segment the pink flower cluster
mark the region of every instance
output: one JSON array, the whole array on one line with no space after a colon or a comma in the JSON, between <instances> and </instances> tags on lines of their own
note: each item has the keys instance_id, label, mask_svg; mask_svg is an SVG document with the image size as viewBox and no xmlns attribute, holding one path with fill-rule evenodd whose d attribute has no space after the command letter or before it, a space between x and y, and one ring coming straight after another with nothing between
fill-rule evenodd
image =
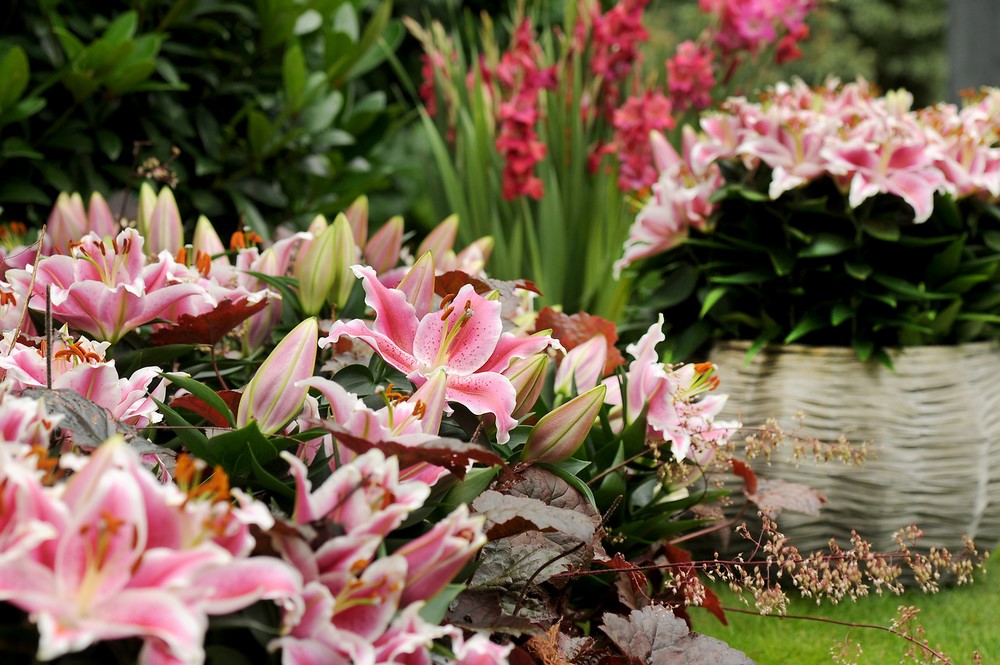
<instances>
[{"instance_id":1,"label":"pink flower cluster","mask_svg":"<svg viewBox=\"0 0 1000 665\"><path fill-rule=\"evenodd\" d=\"M504 160L502 195L508 201L525 195L538 200L543 196L543 183L534 173L535 166L546 154L547 146L538 139L535 127L540 117L539 94L541 90L554 88L556 81L554 68L540 68L541 50L535 40L531 20L525 18L516 29L510 49L503 54L495 72L503 97L498 114L499 134L496 140L496 147Z\"/></svg>"},{"instance_id":2,"label":"pink flower cluster","mask_svg":"<svg viewBox=\"0 0 1000 665\"><path fill-rule=\"evenodd\" d=\"M614 111L612 122L614 129L614 142L609 147L616 148L619 164L619 175L618 184L621 191L637 191L648 187L656 181L658 175L653 162L649 138L651 132L669 130L675 126L675 122L671 114L672 108L671 102L661 93L654 91L648 91L641 95L628 98L622 106Z\"/></svg>"},{"instance_id":3,"label":"pink flower cluster","mask_svg":"<svg viewBox=\"0 0 1000 665\"><path fill-rule=\"evenodd\" d=\"M601 2L582 0L579 9L580 16L575 31L577 42L582 46L586 41L589 26L590 48L591 53L590 64L591 72L603 82L599 94L604 110L610 113L619 103L619 85L626 80L641 60L640 45L648 39L649 35L643 24L643 14L649 0L626 0L614 3L606 12L602 12Z\"/></svg>"},{"instance_id":4,"label":"pink flower cluster","mask_svg":"<svg viewBox=\"0 0 1000 665\"><path fill-rule=\"evenodd\" d=\"M733 159L752 171L765 166L771 175L767 196L776 201L786 192L828 176L844 191L853 210L878 193L897 196L912 209L914 223L924 222L932 214L935 195L1000 197L1000 149L996 145L1000 92L991 91L979 102L959 110L955 105L942 104L917 111L911 110L912 97L903 90L876 97L862 80L844 86L833 80L823 87L810 88L801 82L773 87L761 102L752 103L741 97L728 100L721 111L701 118L701 134L686 133L682 160L662 137L653 136L660 174L651 197L635 220L617 268L669 249L685 236L689 227L706 228L714 208L708 197L723 183L716 162Z\"/></svg>"},{"instance_id":5,"label":"pink flower cluster","mask_svg":"<svg viewBox=\"0 0 1000 665\"><path fill-rule=\"evenodd\" d=\"M470 516L463 504L424 535L408 542L388 556L377 556L386 536L429 496L430 486L420 481L401 481L397 461L375 449L338 468L321 486L313 490L305 464L285 452L284 456L296 480L297 494L293 518L299 532L276 536L275 543L282 555L298 569L305 582L301 609L286 613L282 637L272 643L272 649L282 649L283 665L332 664L431 663L428 648L433 640L450 636L459 662L504 663L509 649L475 637L466 644L460 631L450 626L432 626L418 615L423 603L443 588L487 540L482 530L483 518ZM323 524L336 524L342 533L331 537L323 532Z\"/></svg>"},{"instance_id":6,"label":"pink flower cluster","mask_svg":"<svg viewBox=\"0 0 1000 665\"><path fill-rule=\"evenodd\" d=\"M680 44L675 55L667 61L668 79L668 86L671 102L677 111L683 111L689 109L702 110L710 106L712 102L711 92L716 83L713 65L713 51L688 40Z\"/></svg>"},{"instance_id":7,"label":"pink flower cluster","mask_svg":"<svg viewBox=\"0 0 1000 665\"><path fill-rule=\"evenodd\" d=\"M88 459L65 454L57 463L47 457L46 448L30 447L37 437L17 438L0 444L0 501L5 508L0 519L0 599L24 610L39 630L38 660L48 660L81 650L100 641L136 637L144 641L138 662L148 665L195 665L204 661L203 643L209 615L230 614L264 598L289 603L301 594L301 574L277 558L248 556L254 545L249 526L269 528L273 520L265 506L222 484L211 494L199 491L188 494L179 486L161 484L139 461L139 457L119 438L104 443ZM23 422L27 398L0 400L0 422L6 435L12 420Z\"/></svg>"},{"instance_id":8,"label":"pink flower cluster","mask_svg":"<svg viewBox=\"0 0 1000 665\"><path fill-rule=\"evenodd\" d=\"M658 322L652 325L639 341L626 348L634 358L626 374L626 393L622 393L621 384L617 378L604 379L604 383L608 388L606 402L617 407L611 414L621 427L632 423L646 410L647 437L652 441L663 441L669 444L675 459L679 461L688 458L704 463L742 426L737 422L714 422L724 406L729 396L709 394L719 386L719 379L714 375L715 366L710 363L689 364L673 367L662 364L654 347L666 339L662 331L664 320L660 313Z\"/></svg>"},{"instance_id":9,"label":"pink flower cluster","mask_svg":"<svg viewBox=\"0 0 1000 665\"><path fill-rule=\"evenodd\" d=\"M743 51L753 54L778 41L779 34L783 33L782 40L792 37L792 41L779 47L779 52L784 51L786 59L796 40L808 36L808 28L803 31L806 16L816 5L816 0L699 0L701 11L712 15L718 23L713 32L713 38L725 55Z\"/></svg>"}]
</instances>

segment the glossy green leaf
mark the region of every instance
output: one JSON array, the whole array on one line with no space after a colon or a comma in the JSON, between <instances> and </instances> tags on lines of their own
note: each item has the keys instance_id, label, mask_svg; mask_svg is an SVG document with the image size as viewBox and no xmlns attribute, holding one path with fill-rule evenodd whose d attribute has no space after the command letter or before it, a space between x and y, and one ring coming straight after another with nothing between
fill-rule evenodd
<instances>
[{"instance_id":1,"label":"glossy green leaf","mask_svg":"<svg viewBox=\"0 0 1000 665\"><path fill-rule=\"evenodd\" d=\"M28 84L30 75L28 59L24 50L19 46L15 45L7 50L0 58L0 83L0 113L4 112L13 107L23 94Z\"/></svg>"},{"instance_id":2,"label":"glossy green leaf","mask_svg":"<svg viewBox=\"0 0 1000 665\"><path fill-rule=\"evenodd\" d=\"M196 397L200 399L228 420L230 426L235 426L235 417L224 400L211 388L192 378L176 374L165 373L162 376L181 388L186 390Z\"/></svg>"},{"instance_id":3,"label":"glossy green leaf","mask_svg":"<svg viewBox=\"0 0 1000 665\"><path fill-rule=\"evenodd\" d=\"M798 255L801 258L810 258L834 256L843 253L854 246L853 239L841 235L828 233L819 233L814 238L812 244L800 251Z\"/></svg>"},{"instance_id":4,"label":"glossy green leaf","mask_svg":"<svg viewBox=\"0 0 1000 665\"><path fill-rule=\"evenodd\" d=\"M699 318L704 319L705 317L718 301L728 293L728 288L724 286L712 288L705 297L699 314Z\"/></svg>"},{"instance_id":5,"label":"glossy green leaf","mask_svg":"<svg viewBox=\"0 0 1000 665\"><path fill-rule=\"evenodd\" d=\"M295 42L284 54L282 71L285 94L292 112L297 111L301 108L302 100L306 85L307 73L305 58L301 46Z\"/></svg>"}]
</instances>

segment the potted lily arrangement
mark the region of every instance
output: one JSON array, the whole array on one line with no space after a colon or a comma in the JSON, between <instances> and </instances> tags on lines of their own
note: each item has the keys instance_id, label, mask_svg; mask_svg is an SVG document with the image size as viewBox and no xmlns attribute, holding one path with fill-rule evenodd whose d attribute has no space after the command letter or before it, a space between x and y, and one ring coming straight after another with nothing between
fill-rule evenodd
<instances>
[{"instance_id":1,"label":"potted lily arrangement","mask_svg":"<svg viewBox=\"0 0 1000 665\"><path fill-rule=\"evenodd\" d=\"M803 525L807 543L838 526L885 537L895 522L916 514L934 516L921 521L937 541L953 540L971 529L990 542L1000 537L987 507L1000 500L1000 479L987 472L1000 433L988 418L990 393L975 391L978 373L1000 370L995 344L1000 331L1000 293L996 287L1000 262L1000 123L1000 92L986 89L960 109L947 103L916 110L905 90L878 96L866 82L843 84L833 81L815 89L798 82L768 89L757 102L735 97L701 120L699 131L685 127L679 152L657 134L652 140L660 177L633 225L617 269L646 271L664 279L661 304L674 324L668 336L675 357L685 357L712 344L712 358L736 369L747 424L803 411L812 434L831 436L842 430L855 439L871 439L881 446L878 459L859 475L879 493L860 502L855 491L858 475L846 481L822 469L796 473L827 494L832 506L822 524Z\"/></svg>"}]
</instances>

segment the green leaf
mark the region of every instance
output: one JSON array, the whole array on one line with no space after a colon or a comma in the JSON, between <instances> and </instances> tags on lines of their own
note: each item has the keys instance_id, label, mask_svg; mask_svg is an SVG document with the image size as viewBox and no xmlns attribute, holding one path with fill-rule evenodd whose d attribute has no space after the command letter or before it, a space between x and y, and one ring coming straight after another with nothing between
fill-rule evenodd
<instances>
[{"instance_id":1,"label":"green leaf","mask_svg":"<svg viewBox=\"0 0 1000 665\"><path fill-rule=\"evenodd\" d=\"M186 390L225 417L231 427L235 425L235 418L225 401L211 388L192 378L176 374L163 373L162 376L178 386Z\"/></svg>"},{"instance_id":2,"label":"green leaf","mask_svg":"<svg viewBox=\"0 0 1000 665\"><path fill-rule=\"evenodd\" d=\"M274 134L274 130L266 115L255 109L248 112L248 133L247 137L252 153L258 157L265 155L269 144Z\"/></svg>"},{"instance_id":3,"label":"green leaf","mask_svg":"<svg viewBox=\"0 0 1000 665\"><path fill-rule=\"evenodd\" d=\"M0 147L0 156L9 159L14 158L43 159L44 155L31 147L30 143L19 137L11 137L3 141L2 147Z\"/></svg>"},{"instance_id":4,"label":"green leaf","mask_svg":"<svg viewBox=\"0 0 1000 665\"><path fill-rule=\"evenodd\" d=\"M910 299L921 300L928 300L951 299L955 297L952 294L946 293L938 293L927 291L923 284L915 285L903 279L889 275L875 274L872 278L874 281L897 293Z\"/></svg>"},{"instance_id":5,"label":"green leaf","mask_svg":"<svg viewBox=\"0 0 1000 665\"><path fill-rule=\"evenodd\" d=\"M789 344L806 335L813 331L828 327L828 317L822 317L814 311L806 314L784 339L784 344Z\"/></svg>"},{"instance_id":6,"label":"green leaf","mask_svg":"<svg viewBox=\"0 0 1000 665\"><path fill-rule=\"evenodd\" d=\"M218 462L231 477L244 477L252 470L255 463L262 467L272 463L279 458L279 450L273 439L266 438L259 430L256 422L252 422L239 430L228 431L208 439L208 446L213 456L217 458ZM294 441L289 440L289 445Z\"/></svg>"},{"instance_id":7,"label":"green leaf","mask_svg":"<svg viewBox=\"0 0 1000 665\"><path fill-rule=\"evenodd\" d=\"M875 346L873 341L869 339L856 339L853 346L858 359L862 362L867 362L871 357L875 349Z\"/></svg>"},{"instance_id":8,"label":"green leaf","mask_svg":"<svg viewBox=\"0 0 1000 665\"><path fill-rule=\"evenodd\" d=\"M265 469L258 457L257 450L252 446L247 446L248 453L254 480L263 488L278 495L290 498L295 497L295 491L293 488Z\"/></svg>"},{"instance_id":9,"label":"green leaf","mask_svg":"<svg viewBox=\"0 0 1000 665\"><path fill-rule=\"evenodd\" d=\"M694 291L698 280L698 273L696 268L688 264L683 264L664 276L664 286L656 292L656 303L659 308L664 309L674 306L688 299Z\"/></svg>"},{"instance_id":10,"label":"green leaf","mask_svg":"<svg viewBox=\"0 0 1000 665\"><path fill-rule=\"evenodd\" d=\"M724 286L712 288L706 296L699 314L699 318L703 319L719 300L728 293L728 288Z\"/></svg>"},{"instance_id":11,"label":"green leaf","mask_svg":"<svg viewBox=\"0 0 1000 665\"><path fill-rule=\"evenodd\" d=\"M46 99L39 97L30 97L21 100L11 109L4 110L0 115L0 126L14 122L18 122L38 113L46 106Z\"/></svg>"},{"instance_id":12,"label":"green leaf","mask_svg":"<svg viewBox=\"0 0 1000 665\"><path fill-rule=\"evenodd\" d=\"M306 63L302 48L298 43L294 43L284 54L282 71L283 77L284 90L290 107L293 112L297 112L301 107L303 95L305 89L307 76Z\"/></svg>"},{"instance_id":13,"label":"green leaf","mask_svg":"<svg viewBox=\"0 0 1000 665\"><path fill-rule=\"evenodd\" d=\"M464 479L453 486L448 492L443 502L446 506L457 506L461 504L469 504L487 489L502 467L498 466L485 468L477 467L468 471Z\"/></svg>"},{"instance_id":14,"label":"green leaf","mask_svg":"<svg viewBox=\"0 0 1000 665\"><path fill-rule=\"evenodd\" d=\"M138 16L135 10L131 10L121 14L110 23L102 38L105 41L111 44L116 44L124 42L133 38L138 26Z\"/></svg>"},{"instance_id":15,"label":"green leaf","mask_svg":"<svg viewBox=\"0 0 1000 665\"><path fill-rule=\"evenodd\" d=\"M374 393L376 385L375 379L371 371L367 366L359 364L351 364L344 367L333 376L333 380L339 384L346 390L360 397L366 397Z\"/></svg>"},{"instance_id":16,"label":"green leaf","mask_svg":"<svg viewBox=\"0 0 1000 665\"><path fill-rule=\"evenodd\" d=\"M208 439L202 431L194 427L176 411L156 398L152 398L159 412L163 414L165 423L171 426L171 431L190 453L211 465L219 464L219 461L210 450L208 446Z\"/></svg>"},{"instance_id":17,"label":"green leaf","mask_svg":"<svg viewBox=\"0 0 1000 665\"><path fill-rule=\"evenodd\" d=\"M950 280L938 288L939 292L951 294L965 294L976 286L993 280L993 276L980 274L962 275Z\"/></svg>"},{"instance_id":18,"label":"green leaf","mask_svg":"<svg viewBox=\"0 0 1000 665\"><path fill-rule=\"evenodd\" d=\"M862 222L861 226L865 233L877 239L887 241L894 242L900 240L901 232L899 225L890 221L875 219L870 219Z\"/></svg>"},{"instance_id":19,"label":"green leaf","mask_svg":"<svg viewBox=\"0 0 1000 665\"><path fill-rule=\"evenodd\" d=\"M324 130L330 127L343 107L343 94L339 91L335 90L324 96L319 100L303 109L300 117L300 121L304 129L308 132L314 134Z\"/></svg>"},{"instance_id":20,"label":"green leaf","mask_svg":"<svg viewBox=\"0 0 1000 665\"><path fill-rule=\"evenodd\" d=\"M768 254L775 272L779 276L787 276L793 270L795 263L795 257L790 251L783 249L771 249Z\"/></svg>"},{"instance_id":21,"label":"green leaf","mask_svg":"<svg viewBox=\"0 0 1000 665\"><path fill-rule=\"evenodd\" d=\"M15 45L6 51L0 59L0 79L3 83L0 87L0 112L4 112L13 107L23 94L28 84L30 75L28 59L24 50L19 46Z\"/></svg>"},{"instance_id":22,"label":"green leaf","mask_svg":"<svg viewBox=\"0 0 1000 665\"><path fill-rule=\"evenodd\" d=\"M996 252L1000 252L1000 231L992 230L987 230L982 233L982 237L984 242L988 248Z\"/></svg>"},{"instance_id":23,"label":"green leaf","mask_svg":"<svg viewBox=\"0 0 1000 665\"><path fill-rule=\"evenodd\" d=\"M815 236L812 244L800 251L798 255L801 258L809 258L835 256L844 252L853 247L854 243L852 239L841 235L829 233L820 233Z\"/></svg>"},{"instance_id":24,"label":"green leaf","mask_svg":"<svg viewBox=\"0 0 1000 665\"><path fill-rule=\"evenodd\" d=\"M440 624L446 615L451 604L455 599L467 586L463 584L456 584L452 583L447 585L425 603L417 613L432 626L436 626Z\"/></svg>"},{"instance_id":25,"label":"green leaf","mask_svg":"<svg viewBox=\"0 0 1000 665\"><path fill-rule=\"evenodd\" d=\"M98 146L105 155L112 161L117 160L121 153L122 149L122 141L119 135L115 132L105 129L101 129L96 132L96 138Z\"/></svg>"},{"instance_id":26,"label":"green leaf","mask_svg":"<svg viewBox=\"0 0 1000 665\"><path fill-rule=\"evenodd\" d=\"M935 335L939 337L945 337L950 334L957 317L961 311L963 304L962 300L958 299L936 314L930 325Z\"/></svg>"},{"instance_id":27,"label":"green leaf","mask_svg":"<svg viewBox=\"0 0 1000 665\"><path fill-rule=\"evenodd\" d=\"M843 303L835 305L831 310L830 321L831 326L836 327L853 316L853 309Z\"/></svg>"},{"instance_id":28,"label":"green leaf","mask_svg":"<svg viewBox=\"0 0 1000 665\"><path fill-rule=\"evenodd\" d=\"M560 478L583 495L590 503L596 507L598 506L594 493L588 485L580 478L577 475L560 465L544 463L535 465L546 470ZM499 470L499 466L494 468Z\"/></svg>"},{"instance_id":29,"label":"green leaf","mask_svg":"<svg viewBox=\"0 0 1000 665\"><path fill-rule=\"evenodd\" d=\"M772 274L763 270L757 269L728 275L713 275L708 278L710 282L721 284L743 285L758 284L768 281L772 278Z\"/></svg>"},{"instance_id":30,"label":"green leaf","mask_svg":"<svg viewBox=\"0 0 1000 665\"><path fill-rule=\"evenodd\" d=\"M934 255L927 266L926 274L928 283L939 284L952 276L959 268L967 238L967 234L963 234L942 250Z\"/></svg>"}]
</instances>

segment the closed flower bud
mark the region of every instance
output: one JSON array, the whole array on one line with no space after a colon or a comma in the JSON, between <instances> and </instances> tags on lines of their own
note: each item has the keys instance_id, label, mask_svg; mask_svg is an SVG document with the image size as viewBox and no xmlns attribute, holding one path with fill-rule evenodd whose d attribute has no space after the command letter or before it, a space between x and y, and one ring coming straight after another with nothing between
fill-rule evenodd
<instances>
[{"instance_id":1,"label":"closed flower bud","mask_svg":"<svg viewBox=\"0 0 1000 665\"><path fill-rule=\"evenodd\" d=\"M165 250L175 255L184 244L184 235L178 207L170 187L164 187L158 195L150 217L146 235L148 255L155 256Z\"/></svg>"},{"instance_id":2,"label":"closed flower bud","mask_svg":"<svg viewBox=\"0 0 1000 665\"><path fill-rule=\"evenodd\" d=\"M402 245L402 240L404 229L404 219L400 216L394 216L375 232L367 244L364 251L364 260L379 273L387 272L396 266L399 262Z\"/></svg>"},{"instance_id":3,"label":"closed flower bud","mask_svg":"<svg viewBox=\"0 0 1000 665\"><path fill-rule=\"evenodd\" d=\"M298 264L299 297L304 313L309 316L317 315L321 310L334 284L335 274L334 255L336 239L334 228L329 226L319 231L312 240Z\"/></svg>"},{"instance_id":4,"label":"closed flower bud","mask_svg":"<svg viewBox=\"0 0 1000 665\"><path fill-rule=\"evenodd\" d=\"M580 446L590 431L604 401L607 387L602 384L593 388L564 404L542 417L530 432L521 456L522 461L541 462L558 462L571 457Z\"/></svg>"},{"instance_id":5,"label":"closed flower bud","mask_svg":"<svg viewBox=\"0 0 1000 665\"><path fill-rule=\"evenodd\" d=\"M331 304L335 305L338 310L344 307L356 282L356 277L351 268L356 262L356 255L357 251L353 233L350 223L344 214L339 214L328 231L333 234L332 257L333 281L327 299Z\"/></svg>"},{"instance_id":6,"label":"closed flower bud","mask_svg":"<svg viewBox=\"0 0 1000 665\"><path fill-rule=\"evenodd\" d=\"M516 400L515 407L512 413L512 418L519 419L528 413L537 401L544 384L549 362L548 357L544 354L536 354L517 360L509 365L502 373L513 384L516 394Z\"/></svg>"},{"instance_id":7,"label":"closed flower bud","mask_svg":"<svg viewBox=\"0 0 1000 665\"><path fill-rule=\"evenodd\" d=\"M263 434L268 435L279 431L301 411L308 390L307 386L297 387L295 383L313 375L318 345L318 324L316 319L311 317L296 326L274 349L260 366L244 390L238 409L236 421L238 427L243 427L254 420Z\"/></svg>"},{"instance_id":8,"label":"closed flower bud","mask_svg":"<svg viewBox=\"0 0 1000 665\"><path fill-rule=\"evenodd\" d=\"M355 244L359 247L364 247L368 237L369 203L368 197L362 194L354 200L344 213L350 226Z\"/></svg>"},{"instance_id":9,"label":"closed flower bud","mask_svg":"<svg viewBox=\"0 0 1000 665\"><path fill-rule=\"evenodd\" d=\"M458 216L453 214L438 224L427 236L418 248L416 253L418 256L428 251L432 252L435 257L439 259L444 256L447 252L452 251L456 239L459 220Z\"/></svg>"},{"instance_id":10,"label":"closed flower bud","mask_svg":"<svg viewBox=\"0 0 1000 665\"><path fill-rule=\"evenodd\" d=\"M607 339L602 335L595 335L586 342L571 349L563 359L557 371L555 379L555 391L567 396L572 394L574 385L577 393L591 389L597 384L601 377L607 358Z\"/></svg>"}]
</instances>

